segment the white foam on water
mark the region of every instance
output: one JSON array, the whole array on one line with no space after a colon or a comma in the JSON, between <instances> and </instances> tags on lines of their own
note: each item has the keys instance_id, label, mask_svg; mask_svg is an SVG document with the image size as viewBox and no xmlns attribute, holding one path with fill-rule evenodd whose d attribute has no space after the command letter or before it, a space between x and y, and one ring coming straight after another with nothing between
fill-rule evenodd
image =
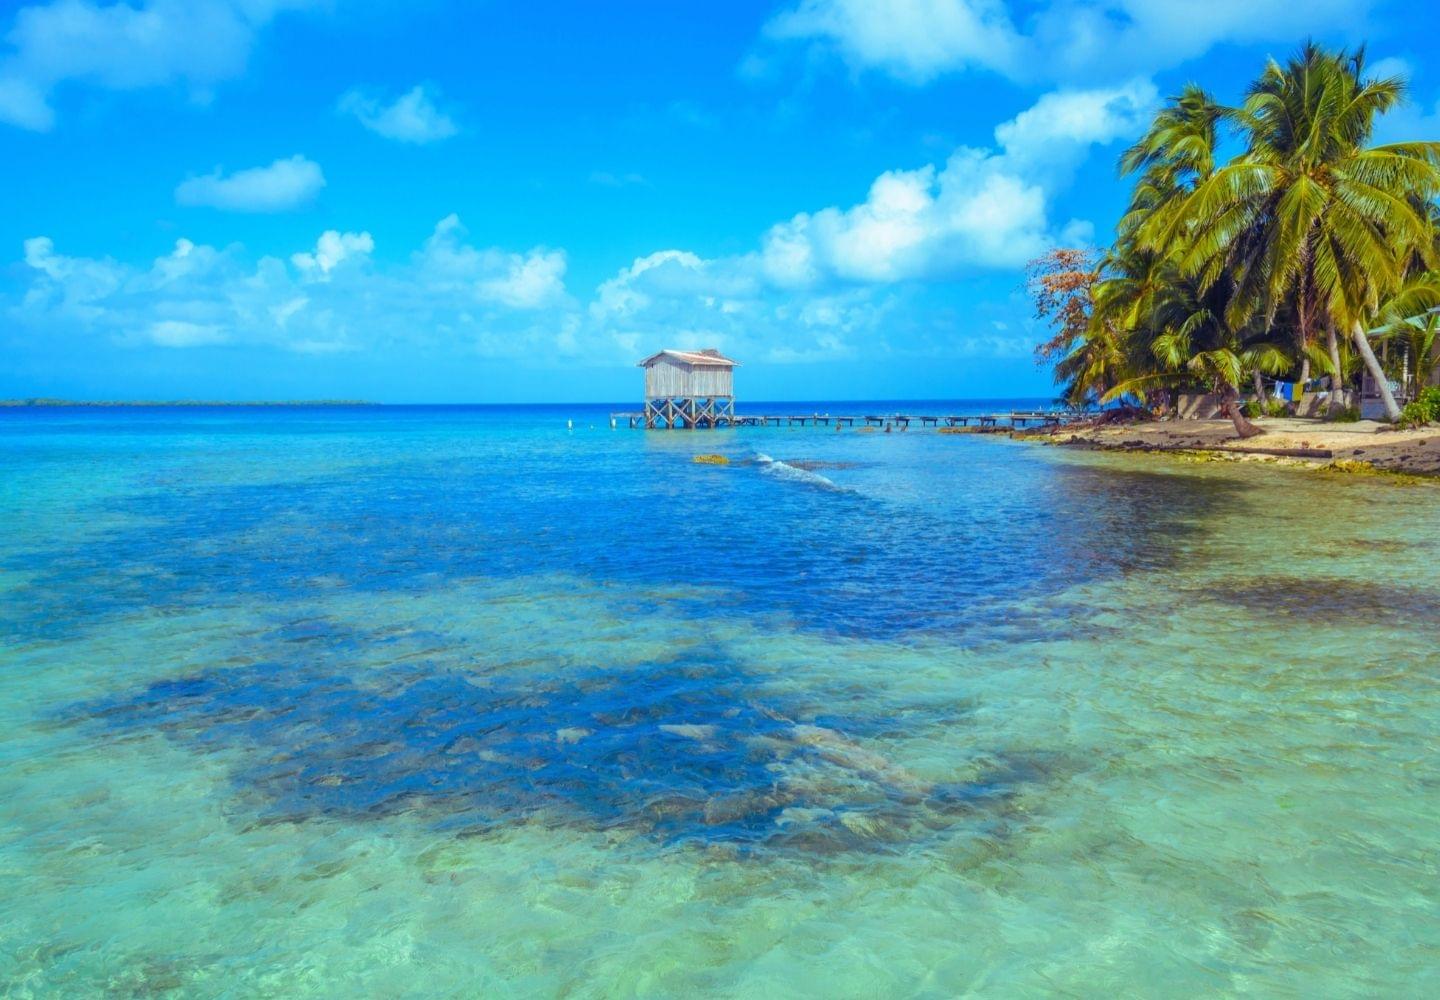
<instances>
[{"instance_id":1,"label":"white foam on water","mask_svg":"<svg viewBox=\"0 0 1440 1000\"><path fill-rule=\"evenodd\" d=\"M820 474L793 466L785 462L776 460L762 452L757 452L754 457L762 472L785 480L801 483L836 492L849 492L845 488L838 485L828 478Z\"/></svg>"}]
</instances>

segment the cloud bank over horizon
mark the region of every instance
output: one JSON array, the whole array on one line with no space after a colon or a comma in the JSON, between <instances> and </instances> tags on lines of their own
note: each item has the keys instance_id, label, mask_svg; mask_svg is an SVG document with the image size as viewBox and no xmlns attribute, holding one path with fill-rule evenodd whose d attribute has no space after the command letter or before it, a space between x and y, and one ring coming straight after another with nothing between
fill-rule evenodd
<instances>
[{"instance_id":1,"label":"cloud bank over horizon","mask_svg":"<svg viewBox=\"0 0 1440 1000\"><path fill-rule=\"evenodd\" d=\"M1090 233L1090 222L1050 218L1050 202L1091 146L1109 144L1134 131L1156 101L1155 88L1143 80L1117 88L1053 93L995 129L995 147L956 149L943 164L889 171L874 180L863 202L800 213L771 226L748 253L708 259L685 249L663 249L638 258L599 285L583 307L566 288L567 253L541 247L522 252L473 246L456 214L440 220L421 249L400 265L375 262L371 233L325 230L312 248L251 260L239 244L218 248L180 239L171 252L141 269L105 259L62 256L48 237L25 242L30 279L15 321L30 326L75 324L125 343L177 348L244 342L303 352L351 351L423 337L487 357L514 357L544 349L564 354L586 353L621 364L657 341L712 344L780 363L894 350L881 331L913 284L961 278L978 270L1013 269L1057 242ZM263 168L189 179L176 192L179 203L250 212L281 211L309 200L325 183L317 165L298 155ZM1014 346L996 343L993 331L980 341L988 351L1013 356ZM975 353L975 344L956 344L955 351Z\"/></svg>"},{"instance_id":2,"label":"cloud bank over horizon","mask_svg":"<svg viewBox=\"0 0 1440 1000\"><path fill-rule=\"evenodd\" d=\"M183 348L221 344L265 345L297 353L329 353L366 350L389 344L444 343L490 357L513 357L540 346L553 347L555 329L565 327L573 310L564 290L565 254L543 248L517 253L470 245L457 216L441 219L426 242L403 263L386 267L373 261L374 240L368 232L323 231L313 246L284 258L249 255L240 243L218 248L178 238L170 252L140 267L105 258L71 257L59 252L50 238L38 237L25 241L25 263L32 273L22 301L13 311L17 322L33 326L66 325L123 345Z\"/></svg>"}]
</instances>

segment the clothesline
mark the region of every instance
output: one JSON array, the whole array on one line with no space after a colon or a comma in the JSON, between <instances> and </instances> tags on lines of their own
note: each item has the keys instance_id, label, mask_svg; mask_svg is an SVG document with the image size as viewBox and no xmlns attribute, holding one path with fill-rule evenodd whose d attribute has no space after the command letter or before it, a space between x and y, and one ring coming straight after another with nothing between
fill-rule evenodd
<instances>
[{"instance_id":1,"label":"clothesline","mask_svg":"<svg viewBox=\"0 0 1440 1000\"><path fill-rule=\"evenodd\" d=\"M1267 383L1270 388L1269 395L1276 399L1291 402L1297 402L1305 391L1313 391L1312 387L1317 389L1322 381L1328 382L1328 375L1320 378L1312 379L1302 383L1270 379L1262 379L1262 383Z\"/></svg>"}]
</instances>

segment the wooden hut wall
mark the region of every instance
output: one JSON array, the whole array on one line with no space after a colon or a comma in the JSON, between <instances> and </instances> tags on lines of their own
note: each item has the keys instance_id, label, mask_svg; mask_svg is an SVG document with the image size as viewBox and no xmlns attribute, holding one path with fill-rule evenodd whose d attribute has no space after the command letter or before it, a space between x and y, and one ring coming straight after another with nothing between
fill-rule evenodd
<instances>
[{"instance_id":1,"label":"wooden hut wall","mask_svg":"<svg viewBox=\"0 0 1440 1000\"><path fill-rule=\"evenodd\" d=\"M693 367L690 376L690 395L698 398L733 395L733 381L732 368L725 366L698 365Z\"/></svg>"},{"instance_id":2,"label":"wooden hut wall","mask_svg":"<svg viewBox=\"0 0 1440 1000\"><path fill-rule=\"evenodd\" d=\"M647 398L687 397L697 398L733 395L733 375L730 366L710 365L687 366L663 357L646 369L646 383L645 392Z\"/></svg>"},{"instance_id":3,"label":"wooden hut wall","mask_svg":"<svg viewBox=\"0 0 1440 1000\"><path fill-rule=\"evenodd\" d=\"M684 365L666 358L662 358L646 369L646 398L680 397L689 395L689 382L688 373Z\"/></svg>"}]
</instances>

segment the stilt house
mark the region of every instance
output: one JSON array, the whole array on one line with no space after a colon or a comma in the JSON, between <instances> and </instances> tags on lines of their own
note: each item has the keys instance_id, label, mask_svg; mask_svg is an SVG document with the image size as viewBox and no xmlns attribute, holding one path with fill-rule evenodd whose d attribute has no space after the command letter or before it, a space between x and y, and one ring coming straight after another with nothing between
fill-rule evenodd
<instances>
[{"instance_id":1,"label":"stilt house","mask_svg":"<svg viewBox=\"0 0 1440 1000\"><path fill-rule=\"evenodd\" d=\"M733 370L739 363L725 357L715 348L698 350L663 350L637 363L645 370L644 426L653 429L690 429L733 425L734 420Z\"/></svg>"}]
</instances>

